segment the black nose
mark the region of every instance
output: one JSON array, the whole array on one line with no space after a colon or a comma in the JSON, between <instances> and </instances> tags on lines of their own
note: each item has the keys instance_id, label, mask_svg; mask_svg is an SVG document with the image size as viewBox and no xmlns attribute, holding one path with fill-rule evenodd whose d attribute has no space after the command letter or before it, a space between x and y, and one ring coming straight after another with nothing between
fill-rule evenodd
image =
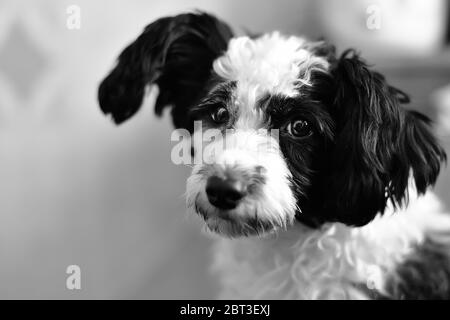
<instances>
[{"instance_id":1,"label":"black nose","mask_svg":"<svg viewBox=\"0 0 450 320\"><path fill-rule=\"evenodd\" d=\"M239 202L246 194L244 183L228 179L223 179L216 176L212 176L207 180L206 189L207 196L210 203L216 207L221 209L230 210L236 208Z\"/></svg>"}]
</instances>

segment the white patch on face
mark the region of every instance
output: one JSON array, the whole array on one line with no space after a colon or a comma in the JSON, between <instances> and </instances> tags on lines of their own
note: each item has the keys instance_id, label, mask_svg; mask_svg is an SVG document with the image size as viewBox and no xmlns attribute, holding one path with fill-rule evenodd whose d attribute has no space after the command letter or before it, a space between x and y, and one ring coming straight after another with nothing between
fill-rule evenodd
<instances>
[{"instance_id":1,"label":"white patch on face","mask_svg":"<svg viewBox=\"0 0 450 320\"><path fill-rule=\"evenodd\" d=\"M296 200L290 187L289 179L291 175L283 158L277 141L269 133L264 134L255 130L236 130L236 132L226 135L226 148L207 148L211 150L223 150L219 153L203 155L207 158L213 157L207 161L214 164L200 164L195 166L192 173L187 182L187 205L189 209L202 215L209 229L224 235L233 237L275 231L281 228L284 229L294 221L296 210ZM250 174L260 167L264 168L264 183L255 183L256 189L243 198L236 208L225 212L227 218L223 219L224 212L210 204L205 191L207 179L214 175L219 175L228 170L232 171L236 174ZM249 221L256 222L256 227L250 225ZM210 144L221 143L224 141L218 140Z\"/></svg>"},{"instance_id":2,"label":"white patch on face","mask_svg":"<svg viewBox=\"0 0 450 320\"><path fill-rule=\"evenodd\" d=\"M329 64L325 58L316 56L309 50L315 45L300 37L284 37L279 32L274 32L255 39L247 37L239 37L230 40L228 48L225 54L214 61L213 68L218 75L227 80L236 81L240 92L247 92L250 96L256 96L262 93L278 94L293 97L299 94L299 89L303 86L310 86L311 75L313 71L327 72Z\"/></svg>"}]
</instances>

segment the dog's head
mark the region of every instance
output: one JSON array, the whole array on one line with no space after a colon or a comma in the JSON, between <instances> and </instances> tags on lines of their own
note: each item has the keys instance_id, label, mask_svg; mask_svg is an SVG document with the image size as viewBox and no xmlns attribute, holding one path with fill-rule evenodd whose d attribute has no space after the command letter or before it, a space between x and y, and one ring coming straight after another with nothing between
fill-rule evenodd
<instances>
[{"instance_id":1,"label":"dog's head","mask_svg":"<svg viewBox=\"0 0 450 320\"><path fill-rule=\"evenodd\" d=\"M98 88L101 109L119 124L131 117L141 105L146 85L157 84L160 90L155 109L159 116L165 106L171 106L174 126L189 130L194 136L195 153L201 153L202 161L195 165L187 183L187 201L189 208L202 216L210 229L229 236L247 235L273 231L290 225L295 219L312 226L332 221L358 226L368 223L379 213L383 212L388 202L399 206L407 199L409 180L413 180L419 195L435 182L445 155L430 130L429 121L424 115L401 108L400 104L408 102L408 96L387 83L382 75L369 69L365 62L352 50L337 57L334 47L324 42L311 42L299 37L288 37L275 33L254 37L234 37L226 24L207 14L190 13L158 20L146 27L143 33L121 53L116 66ZM211 129L220 134L211 139ZM194 121L201 121L201 126L194 126ZM195 136L203 140L195 144Z\"/></svg>"}]
</instances>

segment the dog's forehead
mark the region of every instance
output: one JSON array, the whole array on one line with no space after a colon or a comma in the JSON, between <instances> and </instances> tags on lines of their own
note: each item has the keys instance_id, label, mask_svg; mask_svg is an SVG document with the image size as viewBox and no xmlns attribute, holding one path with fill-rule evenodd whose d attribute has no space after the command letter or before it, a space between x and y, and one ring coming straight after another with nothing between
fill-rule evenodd
<instances>
[{"instance_id":1,"label":"dog's forehead","mask_svg":"<svg viewBox=\"0 0 450 320\"><path fill-rule=\"evenodd\" d=\"M246 127L258 127L262 122L263 117L262 112L257 106L259 101L266 96L276 95L290 97L295 97L301 95L302 87L312 85L311 76L313 72L328 72L329 64L325 57L314 55L314 48L318 43L310 42L303 38L294 36L286 37L277 32L273 32L254 39L247 37L240 37L231 39L226 52L214 61L213 69L220 77L235 84L232 91L234 104L240 111L239 124Z\"/></svg>"},{"instance_id":2,"label":"dog's forehead","mask_svg":"<svg viewBox=\"0 0 450 320\"><path fill-rule=\"evenodd\" d=\"M308 41L303 38L294 36L286 37L277 32L273 32L254 39L247 37L240 37L231 39L226 52L214 61L213 67L215 72L224 79L236 82L238 94L249 94L259 96L263 94L280 95L291 97L301 94L301 86L311 86L311 74L315 71L327 71L329 67L328 61L323 57L315 55L313 51L314 43Z\"/></svg>"}]
</instances>

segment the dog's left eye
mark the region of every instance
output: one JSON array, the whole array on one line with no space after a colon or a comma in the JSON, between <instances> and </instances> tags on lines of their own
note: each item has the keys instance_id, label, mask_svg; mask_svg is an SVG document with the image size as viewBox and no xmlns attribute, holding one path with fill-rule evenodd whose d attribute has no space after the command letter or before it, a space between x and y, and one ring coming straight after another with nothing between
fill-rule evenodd
<instances>
[{"instance_id":1,"label":"dog's left eye","mask_svg":"<svg viewBox=\"0 0 450 320\"><path fill-rule=\"evenodd\" d=\"M227 122L229 119L229 115L228 110L224 107L220 107L216 109L211 113L211 119L216 123L221 124Z\"/></svg>"},{"instance_id":2,"label":"dog's left eye","mask_svg":"<svg viewBox=\"0 0 450 320\"><path fill-rule=\"evenodd\" d=\"M308 121L307 121L303 119L296 119L288 124L287 129L288 133L293 136L298 138L307 137L311 136L313 132L311 126Z\"/></svg>"}]
</instances>

